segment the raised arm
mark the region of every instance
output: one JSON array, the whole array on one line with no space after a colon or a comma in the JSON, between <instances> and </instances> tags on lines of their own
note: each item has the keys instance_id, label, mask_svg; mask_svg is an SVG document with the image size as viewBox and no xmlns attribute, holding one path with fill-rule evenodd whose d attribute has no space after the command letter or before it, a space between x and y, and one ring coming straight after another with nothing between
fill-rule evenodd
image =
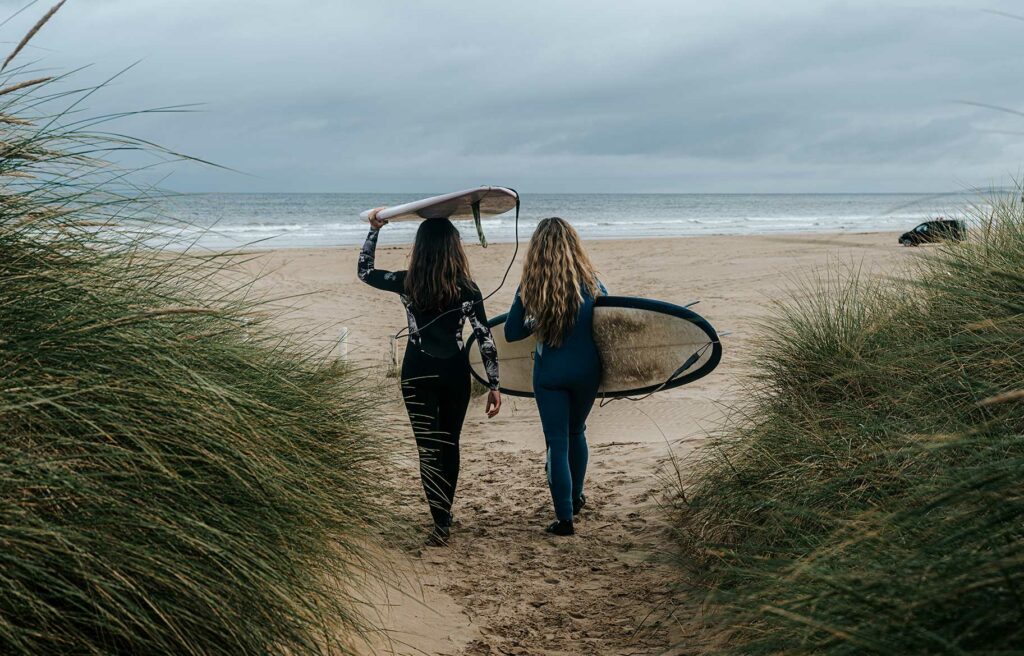
<instances>
[{"instance_id":1,"label":"raised arm","mask_svg":"<svg viewBox=\"0 0 1024 656\"><path fill-rule=\"evenodd\" d=\"M402 272L395 272L382 270L374 268L375 256L375 251L379 234L379 227L372 226L359 254L357 273L360 280L376 288L401 294L404 290L404 282Z\"/></svg>"},{"instance_id":2,"label":"raised arm","mask_svg":"<svg viewBox=\"0 0 1024 656\"><path fill-rule=\"evenodd\" d=\"M525 313L525 309L521 298L519 289L517 289L514 300L504 324L504 334L506 341L511 342L518 341L526 338L533 333L532 321L527 320Z\"/></svg>"},{"instance_id":3,"label":"raised arm","mask_svg":"<svg viewBox=\"0 0 1024 656\"><path fill-rule=\"evenodd\" d=\"M497 390L499 386L499 371L497 350L488 323L481 293L478 289L473 289L473 301L468 301L463 304L463 312L469 320L475 335L488 380L488 385L491 390Z\"/></svg>"}]
</instances>

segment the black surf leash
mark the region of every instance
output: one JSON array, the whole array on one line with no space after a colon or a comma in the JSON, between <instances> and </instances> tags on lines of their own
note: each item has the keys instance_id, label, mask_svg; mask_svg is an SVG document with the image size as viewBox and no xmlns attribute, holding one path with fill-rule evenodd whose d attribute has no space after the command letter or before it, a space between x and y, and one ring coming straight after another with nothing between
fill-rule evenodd
<instances>
[{"instance_id":1,"label":"black surf leash","mask_svg":"<svg viewBox=\"0 0 1024 656\"><path fill-rule=\"evenodd\" d=\"M626 400L635 402L642 401L661 391L689 369L693 367L707 351L711 347L720 342L716 340L708 342L695 352L660 385L650 392L640 397L618 396L609 397L602 394L602 398L598 408L602 408L614 401L619 400Z\"/></svg>"}]
</instances>

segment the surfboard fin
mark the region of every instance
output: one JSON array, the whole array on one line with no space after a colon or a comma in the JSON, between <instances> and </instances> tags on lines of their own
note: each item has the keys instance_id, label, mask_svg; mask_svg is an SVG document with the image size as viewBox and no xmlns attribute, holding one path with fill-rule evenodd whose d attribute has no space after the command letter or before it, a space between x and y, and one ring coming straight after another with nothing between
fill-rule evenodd
<instances>
[{"instance_id":1,"label":"surfboard fin","mask_svg":"<svg viewBox=\"0 0 1024 656\"><path fill-rule=\"evenodd\" d=\"M483 248L487 248L488 244L482 228L480 208L480 202L479 201L472 203L471 207L473 212L475 226L476 228L479 240Z\"/></svg>"}]
</instances>

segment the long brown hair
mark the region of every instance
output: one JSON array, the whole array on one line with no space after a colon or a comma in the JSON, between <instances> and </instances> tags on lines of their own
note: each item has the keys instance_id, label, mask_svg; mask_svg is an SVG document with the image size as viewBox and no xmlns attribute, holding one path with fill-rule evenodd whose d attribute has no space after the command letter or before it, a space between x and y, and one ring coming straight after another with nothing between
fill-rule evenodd
<instances>
[{"instance_id":1,"label":"long brown hair","mask_svg":"<svg viewBox=\"0 0 1024 656\"><path fill-rule=\"evenodd\" d=\"M428 219L422 222L417 232L404 285L406 296L412 306L421 311L445 310L457 304L462 296L462 290L472 284L467 256L462 246L459 232L448 219Z\"/></svg>"},{"instance_id":2,"label":"long brown hair","mask_svg":"<svg viewBox=\"0 0 1024 656\"><path fill-rule=\"evenodd\" d=\"M582 246L578 232L566 221L556 216L540 221L530 241L520 286L520 296L527 314L534 319L534 332L545 345L560 346L574 325L585 293L597 297L600 289L595 269Z\"/></svg>"}]
</instances>

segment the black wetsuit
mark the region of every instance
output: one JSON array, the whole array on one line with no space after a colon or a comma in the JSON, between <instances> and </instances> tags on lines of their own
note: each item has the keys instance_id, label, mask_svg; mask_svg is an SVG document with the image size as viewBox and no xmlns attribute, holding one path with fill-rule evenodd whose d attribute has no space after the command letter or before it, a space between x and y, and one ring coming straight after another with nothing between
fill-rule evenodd
<instances>
[{"instance_id":1,"label":"black wetsuit","mask_svg":"<svg viewBox=\"0 0 1024 656\"><path fill-rule=\"evenodd\" d=\"M478 342L491 389L498 389L497 352L488 326L481 293L477 286L471 283L463 287L460 303L444 310L421 311L413 307L405 293L406 271L385 271L374 268L375 250L379 231L371 229L359 256L358 277L373 287L399 294L407 314L410 340L403 360L401 379L403 394L418 446L421 478L434 522L441 526L449 526L459 470L459 439L470 396L470 372L462 335L466 318L470 321Z\"/></svg>"}]
</instances>

